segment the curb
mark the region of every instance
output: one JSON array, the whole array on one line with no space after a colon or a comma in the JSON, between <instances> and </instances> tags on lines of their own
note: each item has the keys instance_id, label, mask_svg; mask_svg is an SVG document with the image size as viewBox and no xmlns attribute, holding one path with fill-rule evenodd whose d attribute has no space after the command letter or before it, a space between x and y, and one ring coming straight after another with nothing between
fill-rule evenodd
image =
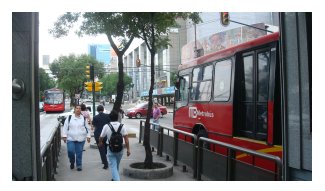
<instances>
[{"instance_id":1,"label":"curb","mask_svg":"<svg viewBox=\"0 0 325 191\"><path fill-rule=\"evenodd\" d=\"M165 165L165 167L156 169L142 169L132 168L131 165L136 163L129 164L129 165L123 168L123 175L126 176L133 178L140 179L162 179L167 178L173 175L173 165L168 163L158 162Z\"/></svg>"}]
</instances>

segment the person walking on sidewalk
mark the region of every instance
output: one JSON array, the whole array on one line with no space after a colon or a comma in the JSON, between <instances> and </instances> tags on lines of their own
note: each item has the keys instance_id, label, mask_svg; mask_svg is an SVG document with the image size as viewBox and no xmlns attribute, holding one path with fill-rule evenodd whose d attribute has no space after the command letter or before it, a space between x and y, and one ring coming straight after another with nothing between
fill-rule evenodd
<instances>
[{"instance_id":1,"label":"person walking on sidewalk","mask_svg":"<svg viewBox=\"0 0 325 191\"><path fill-rule=\"evenodd\" d=\"M87 122L86 123L86 118L81 115L81 106L77 104L74 108L74 114L70 116L69 115L69 119L65 120L62 136L65 143L67 143L68 156L70 163L70 169L74 169L75 162L76 162L77 170L80 171L82 170L82 157L83 149L85 142L86 138L88 143L90 142L90 129Z\"/></svg>"},{"instance_id":2,"label":"person walking on sidewalk","mask_svg":"<svg viewBox=\"0 0 325 191\"><path fill-rule=\"evenodd\" d=\"M156 102L154 103L153 116L153 123L157 124L158 125L153 125L153 127L155 131L159 131L159 120L161 116L161 112L158 106L158 103Z\"/></svg>"},{"instance_id":3,"label":"person walking on sidewalk","mask_svg":"<svg viewBox=\"0 0 325 191\"><path fill-rule=\"evenodd\" d=\"M110 118L108 114L104 113L103 114L104 108L102 105L98 105L97 109L98 113L93 119L93 125L95 129L94 132L94 137L100 154L101 160L104 165L103 169L107 169L108 168L107 153L107 136L103 137L103 144L100 148L98 145L99 145L99 138L102 131L104 125L109 123L110 122Z\"/></svg>"},{"instance_id":4,"label":"person walking on sidewalk","mask_svg":"<svg viewBox=\"0 0 325 191\"><path fill-rule=\"evenodd\" d=\"M109 147L107 155L109 159L109 163L112 175L112 180L115 181L120 181L119 169L119 165L123 154L123 140L121 140L122 142L122 143L116 144L111 144L109 143L114 141L111 139L117 140L123 139L119 136L123 136L124 140L127 150L127 156L130 156L130 150L128 136L126 129L119 121L118 123L118 115L119 115L118 111L114 110L112 110L110 114L110 116L111 122L107 124L103 127L103 129L99 138L100 144L99 142L99 146L103 146L103 140L106 135L108 139L106 144L109 144Z\"/></svg>"},{"instance_id":5,"label":"person walking on sidewalk","mask_svg":"<svg viewBox=\"0 0 325 191\"><path fill-rule=\"evenodd\" d=\"M85 104L81 104L81 113L87 120L87 122L90 126L92 123L90 122L92 122L91 118L90 113L87 109L86 105Z\"/></svg>"}]
</instances>

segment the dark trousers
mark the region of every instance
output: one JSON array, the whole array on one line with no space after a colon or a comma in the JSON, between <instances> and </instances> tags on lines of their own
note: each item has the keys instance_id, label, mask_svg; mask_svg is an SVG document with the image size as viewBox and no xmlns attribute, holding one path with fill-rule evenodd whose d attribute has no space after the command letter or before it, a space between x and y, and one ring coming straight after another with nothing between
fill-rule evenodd
<instances>
[{"instance_id":1,"label":"dark trousers","mask_svg":"<svg viewBox=\"0 0 325 191\"><path fill-rule=\"evenodd\" d=\"M101 160L105 167L108 167L107 152L107 146L108 146L106 142L107 140L106 136L103 140L103 146L101 147L98 146L99 140L99 136L96 136L94 135L96 143L97 144L101 159Z\"/></svg>"}]
</instances>

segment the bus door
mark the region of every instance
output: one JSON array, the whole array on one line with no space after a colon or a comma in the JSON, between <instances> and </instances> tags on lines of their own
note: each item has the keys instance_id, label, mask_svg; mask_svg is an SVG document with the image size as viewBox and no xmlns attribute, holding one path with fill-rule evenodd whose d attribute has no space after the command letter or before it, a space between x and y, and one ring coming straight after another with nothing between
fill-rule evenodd
<instances>
[{"instance_id":1,"label":"bus door","mask_svg":"<svg viewBox=\"0 0 325 191\"><path fill-rule=\"evenodd\" d=\"M269 83L270 85L270 47L265 49L262 49L248 52L237 55L236 62L236 74L235 93L237 106L235 106L236 111L235 112L235 131L240 136L265 141L267 137L268 117Z\"/></svg>"}]
</instances>

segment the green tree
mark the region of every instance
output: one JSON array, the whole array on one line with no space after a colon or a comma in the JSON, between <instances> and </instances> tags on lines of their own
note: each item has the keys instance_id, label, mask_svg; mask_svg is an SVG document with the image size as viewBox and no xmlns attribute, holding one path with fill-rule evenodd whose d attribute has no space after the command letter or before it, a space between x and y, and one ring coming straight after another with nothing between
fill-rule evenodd
<instances>
[{"instance_id":1,"label":"green tree","mask_svg":"<svg viewBox=\"0 0 325 191\"><path fill-rule=\"evenodd\" d=\"M97 61L92 57L84 54L79 56L74 55L73 53L68 56L62 56L54 60L50 67L51 73L57 77L58 87L66 91L71 99L70 105L75 105L74 100L75 94L81 94L84 89L84 84L87 80L86 73L85 74L86 66L90 63L94 64L95 71L95 75L100 78L104 75L103 68L103 63Z\"/></svg>"},{"instance_id":2,"label":"green tree","mask_svg":"<svg viewBox=\"0 0 325 191\"><path fill-rule=\"evenodd\" d=\"M119 79L117 85L117 98L113 108L117 110L120 108L124 89L123 76L123 55L130 45L134 38L140 38L144 40L151 55L151 83L149 91L149 101L148 110L152 110L152 97L154 82L154 58L158 48L166 48L169 44L169 37L168 39L169 28L177 26L176 18L191 19L195 24L201 21L198 13L142 13L136 12L134 13L84 13L83 16L84 20L82 25L77 33L78 35L86 34L91 35L106 34L112 47L118 56ZM67 13L61 17L60 17L53 30L49 31L55 36L59 37L68 34L69 30L82 14L79 13ZM144 144L146 155L144 163L147 169L152 167L152 155L150 145L150 113L149 111L145 123ZM113 39L113 38L120 37L120 46L117 46Z\"/></svg>"},{"instance_id":3,"label":"green tree","mask_svg":"<svg viewBox=\"0 0 325 191\"><path fill-rule=\"evenodd\" d=\"M93 35L104 34L107 36L112 48L118 56L118 70L119 76L117 84L117 95L116 100L112 109L119 110L122 101L124 89L124 85L123 80L124 76L123 69L123 56L126 50L128 49L134 38L134 37L130 30L133 26L132 13L123 13L101 12L88 12L86 13L67 13L61 16L54 25L54 28L49 31L54 37L58 38L67 35L74 24L81 16L83 19L82 24L76 32L79 36L85 35ZM117 39L117 43L112 39Z\"/></svg>"},{"instance_id":4,"label":"green tree","mask_svg":"<svg viewBox=\"0 0 325 191\"><path fill-rule=\"evenodd\" d=\"M45 71L43 68L39 68L39 83L40 95L40 99L41 101L44 94L44 90L50 89L55 87L56 84L54 80L51 78L49 76Z\"/></svg>"},{"instance_id":5,"label":"green tree","mask_svg":"<svg viewBox=\"0 0 325 191\"><path fill-rule=\"evenodd\" d=\"M135 13L134 23L135 27L133 29L138 31L132 31L135 37L143 39L147 47L150 52L151 58L151 79L149 91L149 96L148 111L151 111L153 103L152 100L152 96L154 85L154 78L155 74L154 65L155 56L157 52L157 50L165 48L169 45L169 41L168 34L171 27L177 26L176 20L177 18L190 19L195 23L201 22L201 20L198 13L169 13L165 12L161 13L155 12L147 13ZM148 112L146 117L144 133L144 144L146 155L145 159L144 164L146 168L152 168L153 161L152 160L152 153L150 145L150 119L152 113Z\"/></svg>"},{"instance_id":6,"label":"green tree","mask_svg":"<svg viewBox=\"0 0 325 191\"><path fill-rule=\"evenodd\" d=\"M118 93L116 88L117 88L116 84L118 83L119 77L119 73L111 73L109 74L104 76L101 80L103 83L103 85L102 94L106 95L111 96ZM130 77L124 73L124 83L125 87L129 87L132 82L132 78Z\"/></svg>"}]
</instances>

